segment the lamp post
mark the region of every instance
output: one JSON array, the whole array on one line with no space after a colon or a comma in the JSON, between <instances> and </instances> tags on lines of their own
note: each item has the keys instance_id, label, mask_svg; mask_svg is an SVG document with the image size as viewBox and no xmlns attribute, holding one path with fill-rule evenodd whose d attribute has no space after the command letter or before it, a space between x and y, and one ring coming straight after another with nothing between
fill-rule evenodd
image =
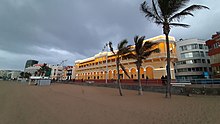
<instances>
[{"instance_id":1,"label":"lamp post","mask_svg":"<svg viewBox=\"0 0 220 124\"><path fill-rule=\"evenodd\" d=\"M108 81L108 44L107 42L104 46L103 50L104 52L105 48L107 49L106 52L106 81L105 82L107 85Z\"/></svg>"}]
</instances>

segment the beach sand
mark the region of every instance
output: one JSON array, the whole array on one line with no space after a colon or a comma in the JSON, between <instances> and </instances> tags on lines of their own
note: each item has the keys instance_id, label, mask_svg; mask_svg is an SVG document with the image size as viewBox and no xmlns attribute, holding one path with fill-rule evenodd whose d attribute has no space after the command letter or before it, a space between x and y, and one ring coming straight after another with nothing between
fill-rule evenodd
<instances>
[{"instance_id":1,"label":"beach sand","mask_svg":"<svg viewBox=\"0 0 220 124\"><path fill-rule=\"evenodd\" d=\"M196 96L194 95L190 97L173 95L171 99L166 99L164 94L158 93L144 92L144 96L138 96L137 91L123 90L124 96L120 96L117 89L110 88L94 87L65 84L53 84L49 86L28 86L30 85L14 82L8 82L0 81L0 124L220 124L220 96Z\"/></svg>"}]
</instances>

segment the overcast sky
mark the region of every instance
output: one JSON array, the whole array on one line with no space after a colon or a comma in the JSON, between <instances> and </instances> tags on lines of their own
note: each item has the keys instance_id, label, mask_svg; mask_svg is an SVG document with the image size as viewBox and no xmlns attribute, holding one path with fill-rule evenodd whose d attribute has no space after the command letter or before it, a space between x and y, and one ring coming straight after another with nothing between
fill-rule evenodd
<instances>
[{"instance_id":1,"label":"overcast sky","mask_svg":"<svg viewBox=\"0 0 220 124\"><path fill-rule=\"evenodd\" d=\"M149 38L162 34L161 26L158 26L148 21L140 11L139 6L145 0L0 0L0 69L16 69L23 70L26 60L31 59L37 60L41 63L58 64L63 60L67 60L66 65L73 65L75 60L82 59L93 56L101 51L105 43L111 41L116 44L123 39L128 39L131 44L135 35L144 35ZM185 39L192 38L197 38L206 40L211 38L211 35L220 30L220 0L192 0L191 4L195 3L208 6L211 10L201 10L194 12L195 17L188 17L181 21L190 24L191 28L173 28L170 35L174 36L177 40L181 38Z\"/></svg>"}]
</instances>

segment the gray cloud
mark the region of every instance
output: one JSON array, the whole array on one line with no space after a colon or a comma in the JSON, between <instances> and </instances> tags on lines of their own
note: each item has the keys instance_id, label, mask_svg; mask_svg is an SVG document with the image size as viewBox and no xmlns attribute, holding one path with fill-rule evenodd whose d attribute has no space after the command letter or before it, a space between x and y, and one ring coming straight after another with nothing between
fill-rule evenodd
<instances>
[{"instance_id":1,"label":"gray cloud","mask_svg":"<svg viewBox=\"0 0 220 124\"><path fill-rule=\"evenodd\" d=\"M121 40L127 38L130 43L135 35L146 35L148 38L163 34L161 27L149 22L140 11L139 8L140 4L144 0L18 0L1 0L0 3L0 60L0 69L11 68L22 69L26 60L29 59L36 59L41 62L45 62L55 64L65 59L68 59L67 64L73 65L74 61L78 59L81 59L92 56L101 51L106 42L111 41L116 44ZM206 0L196 0L195 3L203 4L208 6L212 9L210 11L204 10L195 13L195 17L190 17L183 20L183 21L192 25L190 29L174 28L171 31L171 35L175 36L177 39L182 38L189 38L193 37L206 39L210 38L212 34L219 30L220 26L218 17L220 9L218 7L216 2L209 2Z\"/></svg>"}]
</instances>

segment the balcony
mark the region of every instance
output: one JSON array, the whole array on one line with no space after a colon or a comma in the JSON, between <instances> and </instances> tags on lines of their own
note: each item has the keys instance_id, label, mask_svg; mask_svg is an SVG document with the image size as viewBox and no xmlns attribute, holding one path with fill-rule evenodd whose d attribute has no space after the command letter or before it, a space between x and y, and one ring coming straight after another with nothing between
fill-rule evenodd
<instances>
[{"instance_id":1,"label":"balcony","mask_svg":"<svg viewBox=\"0 0 220 124\"><path fill-rule=\"evenodd\" d=\"M76 68L76 70L80 70L78 71L88 69L101 68L106 67L106 63L100 63L97 65L89 65L84 67ZM145 60L149 60L161 58L166 58L167 56L167 54L165 53L155 53L153 54L148 58ZM122 65L123 64L128 63L133 63L137 60L133 59L123 59L125 60L121 60ZM177 57L175 53L171 53L170 56L171 59L174 58L176 59ZM117 65L116 64L115 60L114 62L108 62L108 67L113 65Z\"/></svg>"}]
</instances>

